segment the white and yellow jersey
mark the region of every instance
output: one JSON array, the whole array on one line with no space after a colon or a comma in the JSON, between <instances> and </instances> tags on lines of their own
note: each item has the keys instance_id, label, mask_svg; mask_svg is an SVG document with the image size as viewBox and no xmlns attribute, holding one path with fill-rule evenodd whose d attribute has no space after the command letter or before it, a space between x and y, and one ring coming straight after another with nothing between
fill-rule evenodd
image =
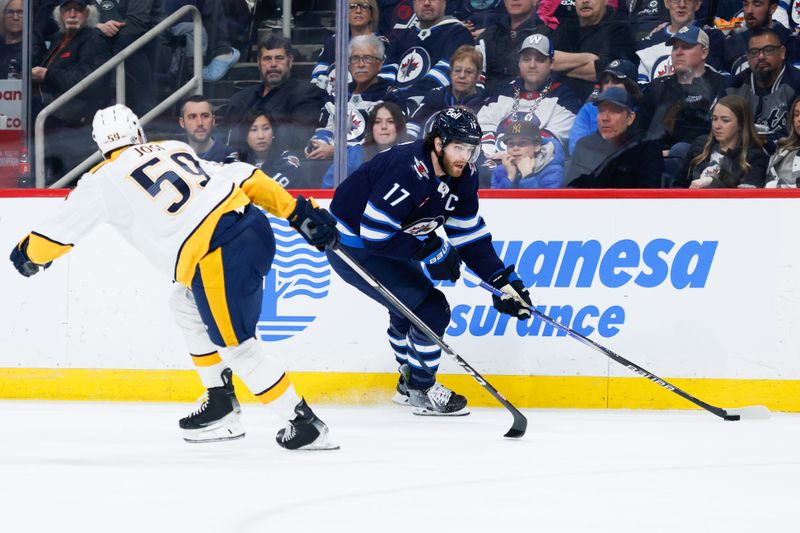
<instances>
[{"instance_id":1,"label":"white and yellow jersey","mask_svg":"<svg viewBox=\"0 0 800 533\"><path fill-rule=\"evenodd\" d=\"M295 200L278 184L254 166L244 163L220 164L200 160L190 146L177 140L133 145L114 151L109 158L86 173L56 213L31 232L27 252L32 262L43 264L65 254L93 227L101 222L108 222L160 270L188 287L198 262L208 251L209 241L222 214L244 207L252 201L276 216L288 217L295 208Z\"/></svg>"}]
</instances>

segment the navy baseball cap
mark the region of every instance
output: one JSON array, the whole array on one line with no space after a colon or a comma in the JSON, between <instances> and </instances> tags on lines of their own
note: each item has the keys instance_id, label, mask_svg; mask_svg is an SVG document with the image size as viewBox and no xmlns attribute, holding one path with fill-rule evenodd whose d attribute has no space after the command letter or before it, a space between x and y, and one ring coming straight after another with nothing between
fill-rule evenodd
<instances>
[{"instance_id":1,"label":"navy baseball cap","mask_svg":"<svg viewBox=\"0 0 800 533\"><path fill-rule=\"evenodd\" d=\"M706 48L709 48L709 37L702 29L696 26L684 26L669 39L665 42L668 46L672 46L676 40L678 40L690 45L694 46L699 44Z\"/></svg>"},{"instance_id":2,"label":"navy baseball cap","mask_svg":"<svg viewBox=\"0 0 800 533\"><path fill-rule=\"evenodd\" d=\"M602 102L608 102L629 110L632 110L633 106L632 98L626 90L619 87L611 87L599 94L593 104L597 106Z\"/></svg>"},{"instance_id":3,"label":"navy baseball cap","mask_svg":"<svg viewBox=\"0 0 800 533\"><path fill-rule=\"evenodd\" d=\"M636 82L638 78L638 68L631 61L624 59L616 59L608 64L606 68L599 74L598 81L602 79L605 74L608 73L621 80L628 79Z\"/></svg>"},{"instance_id":4,"label":"navy baseball cap","mask_svg":"<svg viewBox=\"0 0 800 533\"><path fill-rule=\"evenodd\" d=\"M501 138L507 141L508 138L515 137L522 137L530 139L534 142L541 142L541 136L538 119L532 120L526 120L518 119L507 123L501 131Z\"/></svg>"}]
</instances>

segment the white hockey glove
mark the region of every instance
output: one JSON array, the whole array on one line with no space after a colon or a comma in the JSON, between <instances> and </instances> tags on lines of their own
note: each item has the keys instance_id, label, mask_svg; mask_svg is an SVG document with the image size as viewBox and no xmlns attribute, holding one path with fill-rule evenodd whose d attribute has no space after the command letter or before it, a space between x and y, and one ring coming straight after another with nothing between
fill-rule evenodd
<instances>
[{"instance_id":1,"label":"white hockey glove","mask_svg":"<svg viewBox=\"0 0 800 533\"><path fill-rule=\"evenodd\" d=\"M499 312L513 316L521 320L525 320L530 318L531 314L529 309L532 305L530 294L519 277L514 271L514 267L510 266L492 276L489 282L492 286L504 293L503 297L493 295L493 305Z\"/></svg>"}]
</instances>

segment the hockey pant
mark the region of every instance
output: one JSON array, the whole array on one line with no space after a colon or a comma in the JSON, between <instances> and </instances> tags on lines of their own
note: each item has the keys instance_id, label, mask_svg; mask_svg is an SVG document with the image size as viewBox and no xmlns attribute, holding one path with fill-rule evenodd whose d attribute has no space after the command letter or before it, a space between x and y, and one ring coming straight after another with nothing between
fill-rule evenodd
<instances>
[{"instance_id":1,"label":"hockey pant","mask_svg":"<svg viewBox=\"0 0 800 533\"><path fill-rule=\"evenodd\" d=\"M450 319L450 307L443 293L435 288L417 261L406 261L375 255L364 250L347 247L347 252L357 261L437 335L443 336ZM327 252L329 262L342 279L388 309L390 323L387 333L390 347L398 365L407 364L411 372L410 385L414 388L429 388L435 381L441 357L441 349L398 311L373 288L332 252Z\"/></svg>"},{"instance_id":2,"label":"hockey pant","mask_svg":"<svg viewBox=\"0 0 800 533\"><path fill-rule=\"evenodd\" d=\"M260 313L263 294L263 277L270 268L275 249L274 237L266 217L250 205L244 215L230 213L223 216L211 240L211 251L199 263L192 284L192 291L180 285L172 294L171 303L174 315L186 338L190 353L206 388L222 385L220 375L225 366L230 367L261 402L267 404L284 420L294 419L294 407L300 400L281 364L265 352L264 348L255 338L255 331Z\"/></svg>"}]
</instances>

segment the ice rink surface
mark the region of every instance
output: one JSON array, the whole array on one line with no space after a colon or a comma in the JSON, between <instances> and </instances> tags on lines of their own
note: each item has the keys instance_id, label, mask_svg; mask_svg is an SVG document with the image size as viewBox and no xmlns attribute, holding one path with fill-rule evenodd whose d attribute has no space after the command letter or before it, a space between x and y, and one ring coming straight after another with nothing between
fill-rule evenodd
<instances>
[{"instance_id":1,"label":"ice rink surface","mask_svg":"<svg viewBox=\"0 0 800 533\"><path fill-rule=\"evenodd\" d=\"M318 414L331 426L332 436L343 448L335 452L288 452L277 447L273 435L282 426L263 406L244 404L245 439L231 442L193 445L182 442L176 421L195 406L187 404L38 402L1 401L2 435L0 442L0 532L156 533L493 532L509 530L529 532L636 532L771 533L800 531L800 415L774 414L771 420L727 422L700 411L525 410L530 424L525 438L513 442L502 437L512 420L504 409L477 409L468 417L447 419L414 417L404 407L317 407Z\"/></svg>"}]
</instances>

